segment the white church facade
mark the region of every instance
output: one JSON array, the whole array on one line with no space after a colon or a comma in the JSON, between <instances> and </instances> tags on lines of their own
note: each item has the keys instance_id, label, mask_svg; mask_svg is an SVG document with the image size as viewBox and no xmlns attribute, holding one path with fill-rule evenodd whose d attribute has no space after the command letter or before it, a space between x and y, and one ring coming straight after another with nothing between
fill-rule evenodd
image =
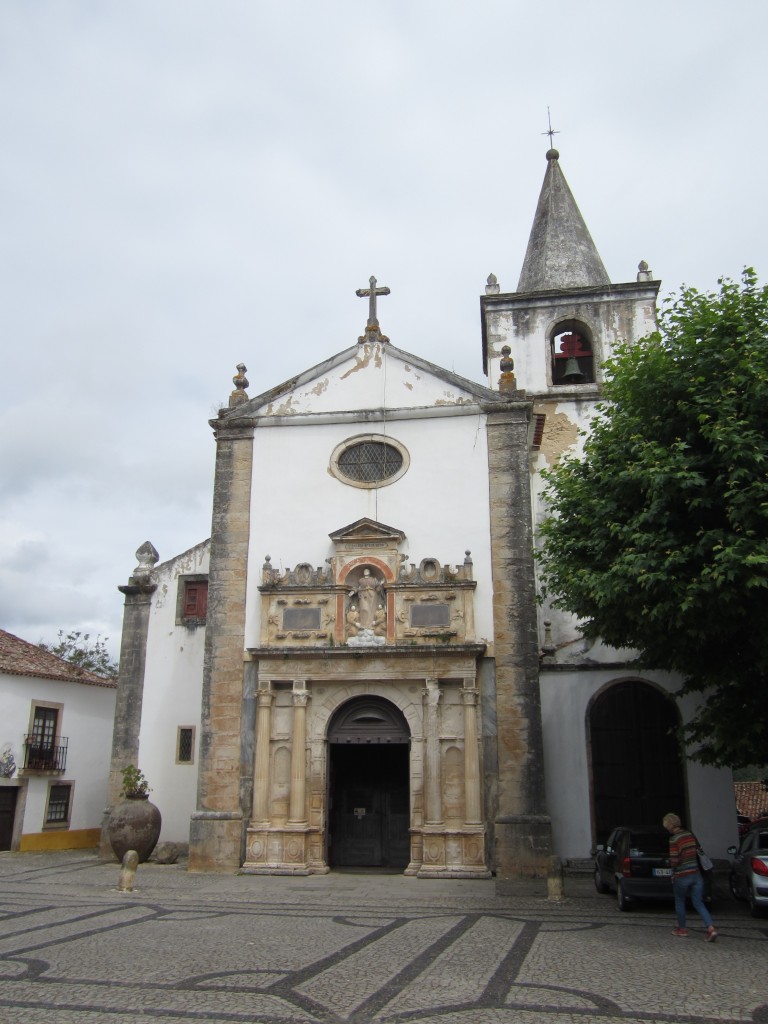
<instances>
[{"instance_id":1,"label":"white church facade","mask_svg":"<svg viewBox=\"0 0 768 1024\"><path fill-rule=\"evenodd\" d=\"M631 653L585 645L572 619L537 603L534 547L543 510L541 471L578 446L600 396L601 367L619 340L633 341L654 329L658 284L643 263L632 283L611 284L566 182L552 149L517 291L504 293L492 275L481 300L483 356L488 385L471 382L400 349L381 333L377 301L386 291L370 280L368 325L352 346L268 392L251 398L242 365L228 407L212 422L217 448L211 539L163 564L149 542L123 591L126 599L109 798L118 799L121 767L139 763L164 818L161 840L188 843L190 870L308 874L352 866L389 867L424 878L544 874L549 856L584 858L614 824L656 824L665 811L677 810L711 851L724 850L735 837L735 808L730 773L700 767L682 757L672 731L693 709L675 700L676 679L633 668Z\"/></svg>"}]
</instances>

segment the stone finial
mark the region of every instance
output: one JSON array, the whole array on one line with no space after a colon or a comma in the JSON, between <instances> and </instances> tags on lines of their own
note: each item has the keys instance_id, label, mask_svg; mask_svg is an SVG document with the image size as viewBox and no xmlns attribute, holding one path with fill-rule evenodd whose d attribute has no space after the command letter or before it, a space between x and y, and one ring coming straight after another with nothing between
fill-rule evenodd
<instances>
[{"instance_id":1,"label":"stone finial","mask_svg":"<svg viewBox=\"0 0 768 1024\"><path fill-rule=\"evenodd\" d=\"M133 850L128 850L122 858L121 867L117 889L121 892L132 892L134 888L135 877L139 861L139 856L137 852Z\"/></svg>"},{"instance_id":2,"label":"stone finial","mask_svg":"<svg viewBox=\"0 0 768 1024\"><path fill-rule=\"evenodd\" d=\"M501 351L502 357L500 361L500 365L501 375L499 381L499 391L514 391L518 388L514 372L514 362L511 356L511 349L509 345L504 345Z\"/></svg>"},{"instance_id":3,"label":"stone finial","mask_svg":"<svg viewBox=\"0 0 768 1024\"><path fill-rule=\"evenodd\" d=\"M651 281L653 278L647 262L643 260L638 264L637 282L646 281Z\"/></svg>"},{"instance_id":4,"label":"stone finial","mask_svg":"<svg viewBox=\"0 0 768 1024\"><path fill-rule=\"evenodd\" d=\"M552 635L552 624L551 620L544 620L544 640L542 646L542 654L546 657L550 657L555 654L556 650Z\"/></svg>"},{"instance_id":5,"label":"stone finial","mask_svg":"<svg viewBox=\"0 0 768 1024\"><path fill-rule=\"evenodd\" d=\"M486 294L499 294L500 288L496 276L492 273L488 275L485 291Z\"/></svg>"},{"instance_id":6,"label":"stone finial","mask_svg":"<svg viewBox=\"0 0 768 1024\"><path fill-rule=\"evenodd\" d=\"M232 378L235 385L235 390L231 392L229 399L229 407L232 408L244 402L248 401L248 396L245 389L249 386L249 381L245 375L247 368L242 362L236 365L238 373Z\"/></svg>"},{"instance_id":7,"label":"stone finial","mask_svg":"<svg viewBox=\"0 0 768 1024\"><path fill-rule=\"evenodd\" d=\"M150 541L147 541L136 550L136 556L138 563L132 574L133 578L149 578L152 574L155 565L159 559L159 554Z\"/></svg>"}]
</instances>

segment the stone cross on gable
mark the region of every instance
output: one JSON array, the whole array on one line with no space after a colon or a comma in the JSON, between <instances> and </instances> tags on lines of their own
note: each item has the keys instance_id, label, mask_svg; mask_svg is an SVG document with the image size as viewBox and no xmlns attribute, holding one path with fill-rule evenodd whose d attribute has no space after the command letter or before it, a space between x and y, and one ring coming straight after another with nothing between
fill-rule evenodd
<instances>
[{"instance_id":1,"label":"stone cross on gable","mask_svg":"<svg viewBox=\"0 0 768 1024\"><path fill-rule=\"evenodd\" d=\"M385 287L377 288L377 279L372 275L369 280L369 288L355 290L358 297L369 297L369 315L367 323L367 327L378 327L377 310L377 305L376 300L379 295L390 295L390 287Z\"/></svg>"},{"instance_id":2,"label":"stone cross on gable","mask_svg":"<svg viewBox=\"0 0 768 1024\"><path fill-rule=\"evenodd\" d=\"M369 297L369 314L367 322L365 335L359 338L359 342L370 341L388 341L388 338L381 334L377 314L377 296L390 295L390 288L385 286L378 288L376 278L372 275L369 280L369 288L356 289L357 297Z\"/></svg>"}]
</instances>

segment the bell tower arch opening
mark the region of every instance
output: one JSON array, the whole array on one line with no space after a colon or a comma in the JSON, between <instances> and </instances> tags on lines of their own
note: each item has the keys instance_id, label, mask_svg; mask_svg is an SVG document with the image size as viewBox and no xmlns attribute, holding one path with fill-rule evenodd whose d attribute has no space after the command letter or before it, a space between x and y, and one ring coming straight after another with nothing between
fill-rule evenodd
<instances>
[{"instance_id":1,"label":"bell tower arch opening","mask_svg":"<svg viewBox=\"0 0 768 1024\"><path fill-rule=\"evenodd\" d=\"M556 386L591 383L595 381L594 347L591 331L586 324L579 320L572 319L564 321L560 321L550 333L550 368L552 384Z\"/></svg>"},{"instance_id":2,"label":"bell tower arch opening","mask_svg":"<svg viewBox=\"0 0 768 1024\"><path fill-rule=\"evenodd\" d=\"M328 726L328 820L327 857L330 868L359 867L405 870L410 860L409 752L410 748L410 732L405 718L396 706L384 698L364 696L347 701L334 715Z\"/></svg>"}]
</instances>

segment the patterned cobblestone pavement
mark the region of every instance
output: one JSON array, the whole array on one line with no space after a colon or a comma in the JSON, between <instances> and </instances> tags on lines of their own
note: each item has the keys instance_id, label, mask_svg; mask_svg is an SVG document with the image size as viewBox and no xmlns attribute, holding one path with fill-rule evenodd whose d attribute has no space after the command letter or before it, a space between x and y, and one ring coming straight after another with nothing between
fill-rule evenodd
<instances>
[{"instance_id":1,"label":"patterned cobblestone pavement","mask_svg":"<svg viewBox=\"0 0 768 1024\"><path fill-rule=\"evenodd\" d=\"M306 878L189 875L182 866L141 865L133 893L116 892L119 867L100 863L90 851L52 854L0 854L0 1020L5 1024L174 1024L185 1021L281 1024L570 1024L751 1022L768 1024L768 920L754 920L723 891L714 909L720 932L717 943L704 943L701 922L694 916L688 939L674 939L671 905L649 906L621 914L610 897L598 897L588 880L567 880L565 901L548 902L543 883L519 883L502 897L493 881L417 880L398 875L341 873Z\"/></svg>"}]
</instances>

